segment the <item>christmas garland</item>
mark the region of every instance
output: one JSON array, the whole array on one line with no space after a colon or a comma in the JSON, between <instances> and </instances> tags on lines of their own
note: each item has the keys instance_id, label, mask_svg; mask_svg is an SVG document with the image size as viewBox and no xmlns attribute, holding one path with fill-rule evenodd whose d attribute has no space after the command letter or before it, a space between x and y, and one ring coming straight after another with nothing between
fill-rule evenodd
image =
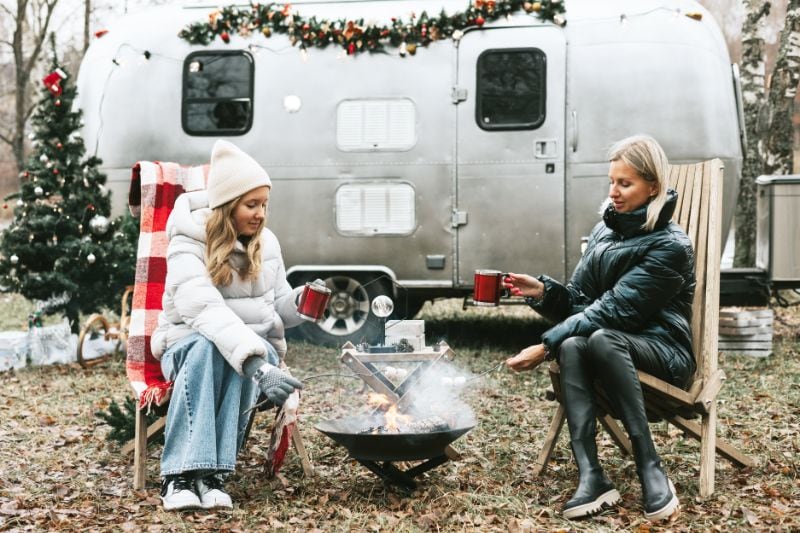
<instances>
[{"instance_id":1,"label":"christmas garland","mask_svg":"<svg viewBox=\"0 0 800 533\"><path fill-rule=\"evenodd\" d=\"M450 38L460 40L465 29L472 27L482 27L486 22L509 16L520 10L536 15L540 19L563 27L565 23L563 0L544 0L533 2L518 0L472 0L464 12L447 15L443 9L438 16L430 16L424 10L418 17L412 12L408 21L393 17L389 25L365 23L364 19L352 20L343 19L333 20L302 17L299 13L293 11L290 4L268 4L263 6L252 2L250 9L241 9L235 6L228 6L209 13L207 22L198 22L191 24L180 31L179 36L192 44L207 45L218 36L226 44L230 42L231 33L246 37L257 31L268 38L274 33L287 34L293 46L299 43L302 49L312 46L322 48L332 45L340 46L350 55L365 51L372 52L385 52L387 45L398 48L399 55L415 54L417 46L426 46L434 41Z\"/></svg>"}]
</instances>

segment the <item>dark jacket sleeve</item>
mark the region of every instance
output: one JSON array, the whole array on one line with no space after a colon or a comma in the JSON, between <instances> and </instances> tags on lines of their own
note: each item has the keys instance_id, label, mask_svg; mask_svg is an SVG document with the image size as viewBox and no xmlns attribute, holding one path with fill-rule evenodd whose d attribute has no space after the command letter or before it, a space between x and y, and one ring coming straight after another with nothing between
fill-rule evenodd
<instances>
[{"instance_id":1,"label":"dark jacket sleeve","mask_svg":"<svg viewBox=\"0 0 800 533\"><path fill-rule=\"evenodd\" d=\"M570 316L547 331L542 336L542 341L553 353L557 353L558 348L563 341L572 336L588 336L598 329L606 328L629 332L639 331L645 326L650 318L667 305L670 300L680 291L685 281L676 267L685 264L690 259L686 250L680 243L670 240L662 240L649 250L640 262L621 276L614 286L581 311Z\"/></svg>"},{"instance_id":2,"label":"dark jacket sleeve","mask_svg":"<svg viewBox=\"0 0 800 533\"><path fill-rule=\"evenodd\" d=\"M538 300L529 298L527 300L531 308L551 322L560 322L572 314L581 310L588 304L589 300L577 286L571 282L564 286L556 280L546 275L542 275L537 278L544 284L544 293L542 298Z\"/></svg>"}]
</instances>

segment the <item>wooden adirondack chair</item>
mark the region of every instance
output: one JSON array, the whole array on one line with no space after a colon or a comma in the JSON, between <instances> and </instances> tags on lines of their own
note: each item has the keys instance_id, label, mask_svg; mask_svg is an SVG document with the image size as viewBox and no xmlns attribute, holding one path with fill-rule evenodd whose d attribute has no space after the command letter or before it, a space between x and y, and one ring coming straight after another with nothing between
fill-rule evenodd
<instances>
[{"instance_id":1,"label":"wooden adirondack chair","mask_svg":"<svg viewBox=\"0 0 800 533\"><path fill-rule=\"evenodd\" d=\"M695 164L670 165L669 183L679 194L678 205L672 219L686 230L693 244L696 257L696 291L693 304L693 348L697 363L697 369L691 386L685 391L644 372L639 373L649 419L667 421L701 442L700 473L700 495L705 498L714 492L715 451L738 466L753 466L755 462L732 446L716 437L716 397L725 378L724 372L718 368L718 328L723 174L723 163L719 158ZM555 397L560 401L534 469L535 476L541 474L551 456L566 417L565 409L561 403L560 377L558 364L553 362L549 369ZM630 441L611 413L610 405L598 387L597 391L598 420L625 453L632 454ZM690 418L701 417L700 424Z\"/></svg>"},{"instance_id":2,"label":"wooden adirondack chair","mask_svg":"<svg viewBox=\"0 0 800 533\"><path fill-rule=\"evenodd\" d=\"M189 167L173 163L141 162L133 166L129 203L132 214L140 218L140 234L137 255L137 268L128 338L127 363L128 376L139 400L135 423L135 438L122 447L122 454L134 454L134 490L144 489L146 478L147 444L164 432L169 396L169 387L161 375L160 366L150 352L149 343L151 334L157 324L166 273L166 222L176 199L181 193L204 188L207 177L208 165ZM296 425L286 427L300 459L305 476L313 476L313 470ZM161 416L148 426L146 411L151 407ZM256 412L252 410L247 429L248 435Z\"/></svg>"}]
</instances>

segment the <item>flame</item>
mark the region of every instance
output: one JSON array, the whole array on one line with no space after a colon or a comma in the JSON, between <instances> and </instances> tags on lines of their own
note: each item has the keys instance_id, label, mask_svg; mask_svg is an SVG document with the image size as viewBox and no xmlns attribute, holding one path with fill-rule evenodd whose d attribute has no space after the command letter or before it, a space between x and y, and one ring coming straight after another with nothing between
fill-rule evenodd
<instances>
[{"instance_id":1,"label":"flame","mask_svg":"<svg viewBox=\"0 0 800 533\"><path fill-rule=\"evenodd\" d=\"M407 424L413 420L411 416L402 414L398 412L397 405L395 404L390 407L385 414L386 427L388 431L397 433L400 432L400 424Z\"/></svg>"},{"instance_id":2,"label":"flame","mask_svg":"<svg viewBox=\"0 0 800 533\"><path fill-rule=\"evenodd\" d=\"M397 404L391 402L385 395L372 392L368 394L367 402L369 406L385 411L384 416L385 421L384 426L388 432L399 433L401 425L409 424L413 419L411 416L403 414L398 411Z\"/></svg>"}]
</instances>

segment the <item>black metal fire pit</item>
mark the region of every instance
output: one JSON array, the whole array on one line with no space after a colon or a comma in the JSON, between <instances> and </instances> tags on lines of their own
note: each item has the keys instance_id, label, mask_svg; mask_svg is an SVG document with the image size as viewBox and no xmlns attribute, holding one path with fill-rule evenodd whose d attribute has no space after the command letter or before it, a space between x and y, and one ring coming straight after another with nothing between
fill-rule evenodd
<instances>
[{"instance_id":1,"label":"black metal fire pit","mask_svg":"<svg viewBox=\"0 0 800 533\"><path fill-rule=\"evenodd\" d=\"M416 488L416 484L412 478L442 464L448 460L445 449L454 441L472 429L474 425L464 425L460 427L424 432L406 433L370 432L372 417L354 416L337 419L321 421L314 427L347 449L349 455L378 475L385 481L410 489ZM421 461L425 462L404 471L390 463L398 461Z\"/></svg>"}]
</instances>

